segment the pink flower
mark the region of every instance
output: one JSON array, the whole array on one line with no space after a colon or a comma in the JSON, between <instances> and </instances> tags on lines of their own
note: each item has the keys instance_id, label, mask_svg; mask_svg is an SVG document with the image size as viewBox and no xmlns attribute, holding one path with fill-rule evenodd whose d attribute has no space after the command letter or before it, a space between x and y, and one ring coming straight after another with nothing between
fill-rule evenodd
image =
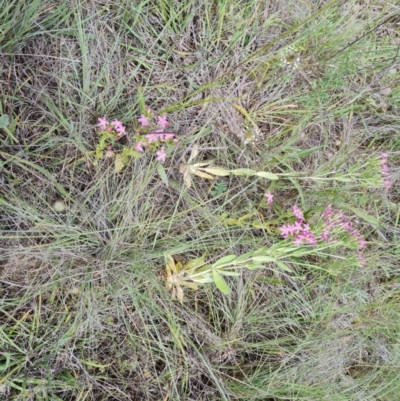
<instances>
[{"instance_id":1,"label":"pink flower","mask_svg":"<svg viewBox=\"0 0 400 401\"><path fill-rule=\"evenodd\" d=\"M390 189L392 184L391 181L391 177L389 172L389 168L387 164L388 153L380 153L380 166L383 177L386 190Z\"/></svg>"},{"instance_id":2,"label":"pink flower","mask_svg":"<svg viewBox=\"0 0 400 401\"><path fill-rule=\"evenodd\" d=\"M124 135L126 135L126 128L123 126L118 126L118 128L116 128L116 130L118 133L118 137L120 137Z\"/></svg>"},{"instance_id":3,"label":"pink flower","mask_svg":"<svg viewBox=\"0 0 400 401\"><path fill-rule=\"evenodd\" d=\"M304 219L303 213L302 212L298 206L294 205L292 211L294 216L298 218L298 220L303 221Z\"/></svg>"},{"instance_id":4,"label":"pink flower","mask_svg":"<svg viewBox=\"0 0 400 401\"><path fill-rule=\"evenodd\" d=\"M302 223L300 221L296 221L293 226L294 230L294 232L298 232L297 233L306 230L303 227Z\"/></svg>"},{"instance_id":5,"label":"pink flower","mask_svg":"<svg viewBox=\"0 0 400 401\"><path fill-rule=\"evenodd\" d=\"M166 133L165 135L164 133L164 137L163 140L166 141L174 138L175 136L175 134L173 133Z\"/></svg>"},{"instance_id":6,"label":"pink flower","mask_svg":"<svg viewBox=\"0 0 400 401\"><path fill-rule=\"evenodd\" d=\"M165 128L169 125L171 124L167 121L167 117L165 115L163 116L158 116L157 119L157 123L160 127Z\"/></svg>"},{"instance_id":7,"label":"pink flower","mask_svg":"<svg viewBox=\"0 0 400 401\"><path fill-rule=\"evenodd\" d=\"M109 123L106 118L107 117L102 117L104 118L98 118L99 124L97 126L101 128L99 129L106 130L109 124Z\"/></svg>"},{"instance_id":8,"label":"pink flower","mask_svg":"<svg viewBox=\"0 0 400 401\"><path fill-rule=\"evenodd\" d=\"M117 131L120 130L123 126L122 122L120 122L120 121L116 119L111 122L111 124L115 127L113 128Z\"/></svg>"},{"instance_id":9,"label":"pink flower","mask_svg":"<svg viewBox=\"0 0 400 401\"><path fill-rule=\"evenodd\" d=\"M135 147L135 151L136 150L140 152L144 152L144 150L142 146L143 145L141 141L137 143Z\"/></svg>"},{"instance_id":10,"label":"pink flower","mask_svg":"<svg viewBox=\"0 0 400 401\"><path fill-rule=\"evenodd\" d=\"M289 234L289 230L290 230L288 226L284 225L283 226L279 228L282 237L287 238Z\"/></svg>"},{"instance_id":11,"label":"pink flower","mask_svg":"<svg viewBox=\"0 0 400 401\"><path fill-rule=\"evenodd\" d=\"M145 116L142 114L140 118L137 120L141 123L141 127L143 128L149 125L149 118Z\"/></svg>"},{"instance_id":12,"label":"pink flower","mask_svg":"<svg viewBox=\"0 0 400 401\"><path fill-rule=\"evenodd\" d=\"M294 244L299 246L300 245L303 243L303 237L301 236L297 236L293 242Z\"/></svg>"},{"instance_id":13,"label":"pink flower","mask_svg":"<svg viewBox=\"0 0 400 401\"><path fill-rule=\"evenodd\" d=\"M165 163L166 158L166 154L164 146L163 148L162 146L161 150L156 152L157 156L156 160L157 160L163 163L164 161Z\"/></svg>"},{"instance_id":14,"label":"pink flower","mask_svg":"<svg viewBox=\"0 0 400 401\"><path fill-rule=\"evenodd\" d=\"M153 134L148 134L144 136L147 138L149 144L156 141L160 138L161 135L160 134L156 134L152 133Z\"/></svg>"},{"instance_id":15,"label":"pink flower","mask_svg":"<svg viewBox=\"0 0 400 401\"><path fill-rule=\"evenodd\" d=\"M330 231L328 228L326 231L325 229L321 235L321 239L326 242L328 243L329 241L329 237Z\"/></svg>"},{"instance_id":16,"label":"pink flower","mask_svg":"<svg viewBox=\"0 0 400 401\"><path fill-rule=\"evenodd\" d=\"M268 203L270 206L270 208L273 204L273 194L272 194L269 192L268 192L264 194Z\"/></svg>"}]
</instances>

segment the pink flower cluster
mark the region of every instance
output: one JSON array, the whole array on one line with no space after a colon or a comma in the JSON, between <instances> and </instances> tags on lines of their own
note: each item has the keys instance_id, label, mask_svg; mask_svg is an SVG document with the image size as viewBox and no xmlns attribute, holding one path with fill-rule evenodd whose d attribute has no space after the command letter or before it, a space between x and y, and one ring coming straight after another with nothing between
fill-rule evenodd
<instances>
[{"instance_id":1,"label":"pink flower cluster","mask_svg":"<svg viewBox=\"0 0 400 401\"><path fill-rule=\"evenodd\" d=\"M166 158L166 153L164 143L171 140L176 145L178 142L173 132L164 132L164 129L170 125L165 115L157 116L157 124L153 124L149 120L154 117L149 107L146 107L146 115L142 114L138 120L141 124L141 127L137 130L135 132L136 137L134 137L136 143L133 148L142 154L147 146L157 154L156 161L165 162ZM111 122L107 121L106 117L100 117L97 125L102 133L106 131L115 134L115 139L119 140L122 136L126 135L126 128L122 123L116 119ZM109 145L107 149L112 149ZM150 130L154 128L154 132Z\"/></svg>"},{"instance_id":2,"label":"pink flower cluster","mask_svg":"<svg viewBox=\"0 0 400 401\"><path fill-rule=\"evenodd\" d=\"M156 146L161 142L165 142L170 140L174 140L175 145L177 141L173 132L164 132L165 128L170 125L165 115L161 116L157 116L157 125L158 129L153 132L149 132L140 138L135 146L135 150L140 152L144 152L144 148L152 144ZM152 116L150 108L146 107L146 115L142 114L138 120L141 124L141 129L149 129L151 125L150 120ZM166 158L165 146L162 146L160 150L156 151L156 160L161 162L165 162ZM138 130L135 134L139 135Z\"/></svg>"},{"instance_id":3,"label":"pink flower cluster","mask_svg":"<svg viewBox=\"0 0 400 401\"><path fill-rule=\"evenodd\" d=\"M295 236L294 244L300 245L304 242L305 243L313 245L317 245L317 241L315 235L311 232L308 224L304 224L304 217L302 212L299 207L295 205L292 210L293 215L298 219L294 224L284 225L280 228L281 235L285 238L287 238L290 236Z\"/></svg>"},{"instance_id":4,"label":"pink flower cluster","mask_svg":"<svg viewBox=\"0 0 400 401\"><path fill-rule=\"evenodd\" d=\"M345 217L342 211L333 209L331 204L329 205L322 214L324 225L324 230L318 239L328 242L334 242L337 240L331 240L331 234L334 228L338 228L342 229L355 239L358 246L357 251L357 256L362 266L366 264L365 259L362 254L362 250L366 248L366 241L358 231L354 229L349 221ZM281 236L287 239L290 235L295 237L293 243L297 245L300 245L304 243L312 245L317 245L317 238L311 231L309 225L304 223L304 217L302 212L299 207L295 205L292 210L293 215L298 219L294 224L284 225L280 228Z\"/></svg>"},{"instance_id":5,"label":"pink flower cluster","mask_svg":"<svg viewBox=\"0 0 400 401\"><path fill-rule=\"evenodd\" d=\"M122 122L116 119L111 122L111 123L107 121L106 117L101 117L103 118L98 118L99 123L97 126L103 131L107 131L109 132L116 131L117 133L116 139L119 140L122 136L126 135L126 129Z\"/></svg>"},{"instance_id":6,"label":"pink flower cluster","mask_svg":"<svg viewBox=\"0 0 400 401\"><path fill-rule=\"evenodd\" d=\"M341 211L333 209L331 204L329 205L322 214L323 222L324 220L325 229L321 235L321 239L326 242L330 242L330 235L332 230L336 227L342 228L345 231L352 237L355 239L358 246L357 252L357 256L360 261L363 267L366 263L365 259L363 256L361 251L366 248L366 242L362 235L355 229L354 229L349 221L347 221L344 215Z\"/></svg>"},{"instance_id":7,"label":"pink flower cluster","mask_svg":"<svg viewBox=\"0 0 400 401\"><path fill-rule=\"evenodd\" d=\"M387 164L387 160L388 154L386 153L380 153L380 159L379 159L381 171L384 178L384 182L386 190L389 190L392 184L388 166Z\"/></svg>"}]
</instances>

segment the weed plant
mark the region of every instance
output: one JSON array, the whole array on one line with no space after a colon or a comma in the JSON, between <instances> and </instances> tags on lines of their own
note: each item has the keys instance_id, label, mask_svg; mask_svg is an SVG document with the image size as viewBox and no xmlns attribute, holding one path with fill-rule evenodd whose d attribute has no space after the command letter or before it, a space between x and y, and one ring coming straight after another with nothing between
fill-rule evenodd
<instances>
[{"instance_id":1,"label":"weed plant","mask_svg":"<svg viewBox=\"0 0 400 401\"><path fill-rule=\"evenodd\" d=\"M396 401L400 399L400 361L399 128L399 4L378 0L271 1L195 0L58 0L4 0L0 2L0 400L99 401L123 400L174 401Z\"/></svg>"}]
</instances>

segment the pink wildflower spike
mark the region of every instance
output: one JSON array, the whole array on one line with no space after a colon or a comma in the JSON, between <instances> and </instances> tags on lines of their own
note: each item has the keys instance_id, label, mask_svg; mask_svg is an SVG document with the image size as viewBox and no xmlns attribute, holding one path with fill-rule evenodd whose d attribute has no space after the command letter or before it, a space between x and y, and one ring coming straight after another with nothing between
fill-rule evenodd
<instances>
[{"instance_id":1,"label":"pink wildflower spike","mask_svg":"<svg viewBox=\"0 0 400 401\"><path fill-rule=\"evenodd\" d=\"M141 127L143 128L149 125L149 118L142 114L140 118L137 120L141 123Z\"/></svg>"},{"instance_id":2,"label":"pink wildflower spike","mask_svg":"<svg viewBox=\"0 0 400 401\"><path fill-rule=\"evenodd\" d=\"M294 232L296 233L300 233L298 232L304 231L304 228L301 222L300 221L296 221L293 226L294 226Z\"/></svg>"},{"instance_id":3,"label":"pink wildflower spike","mask_svg":"<svg viewBox=\"0 0 400 401\"><path fill-rule=\"evenodd\" d=\"M269 192L265 193L264 196L265 196L267 201L271 208L273 204L273 197L274 195Z\"/></svg>"},{"instance_id":4,"label":"pink wildflower spike","mask_svg":"<svg viewBox=\"0 0 400 401\"><path fill-rule=\"evenodd\" d=\"M321 235L321 239L326 242L328 243L329 242L329 238L330 230L325 230Z\"/></svg>"},{"instance_id":5,"label":"pink wildflower spike","mask_svg":"<svg viewBox=\"0 0 400 401\"><path fill-rule=\"evenodd\" d=\"M314 235L310 232L309 232L305 234L304 233L305 239L305 240L308 244L315 245L313 246L317 245L317 241Z\"/></svg>"},{"instance_id":6,"label":"pink wildflower spike","mask_svg":"<svg viewBox=\"0 0 400 401\"><path fill-rule=\"evenodd\" d=\"M302 244L303 243L303 239L302 236L297 236L293 242L294 244L298 246Z\"/></svg>"},{"instance_id":7,"label":"pink wildflower spike","mask_svg":"<svg viewBox=\"0 0 400 401\"><path fill-rule=\"evenodd\" d=\"M107 150L110 151L114 148L110 145L108 147L107 145Z\"/></svg>"},{"instance_id":8,"label":"pink wildflower spike","mask_svg":"<svg viewBox=\"0 0 400 401\"><path fill-rule=\"evenodd\" d=\"M122 122L116 119L111 122L111 124L115 127L113 128L117 131L123 127L123 126Z\"/></svg>"},{"instance_id":9,"label":"pink wildflower spike","mask_svg":"<svg viewBox=\"0 0 400 401\"><path fill-rule=\"evenodd\" d=\"M163 163L164 161L165 163L166 158L166 154L164 146L163 148L162 146L161 150L156 152L157 156L156 160L157 160Z\"/></svg>"},{"instance_id":10,"label":"pink wildflower spike","mask_svg":"<svg viewBox=\"0 0 400 401\"><path fill-rule=\"evenodd\" d=\"M157 119L157 123L160 127L165 128L169 125L171 124L167 121L167 117L164 115L162 116L158 116Z\"/></svg>"},{"instance_id":11,"label":"pink wildflower spike","mask_svg":"<svg viewBox=\"0 0 400 401\"><path fill-rule=\"evenodd\" d=\"M299 219L297 220L303 221L304 219L303 213L302 212L298 206L294 205L292 211L293 215Z\"/></svg>"},{"instance_id":12,"label":"pink wildflower spike","mask_svg":"<svg viewBox=\"0 0 400 401\"><path fill-rule=\"evenodd\" d=\"M107 121L106 117L102 117L104 118L98 118L99 124L97 126L101 128L99 129L106 130L109 124L111 124Z\"/></svg>"},{"instance_id":13,"label":"pink wildflower spike","mask_svg":"<svg viewBox=\"0 0 400 401\"><path fill-rule=\"evenodd\" d=\"M290 224L292 225L287 225L287 230L289 235L294 235L296 232L296 228L294 224Z\"/></svg>"},{"instance_id":14,"label":"pink wildflower spike","mask_svg":"<svg viewBox=\"0 0 400 401\"><path fill-rule=\"evenodd\" d=\"M144 150L142 146L143 145L141 141L137 143L135 147L135 150L140 152L144 152Z\"/></svg>"},{"instance_id":15,"label":"pink wildflower spike","mask_svg":"<svg viewBox=\"0 0 400 401\"><path fill-rule=\"evenodd\" d=\"M281 236L285 238L287 238L289 234L289 231L288 226L284 225L279 228L279 229L281 233Z\"/></svg>"}]
</instances>

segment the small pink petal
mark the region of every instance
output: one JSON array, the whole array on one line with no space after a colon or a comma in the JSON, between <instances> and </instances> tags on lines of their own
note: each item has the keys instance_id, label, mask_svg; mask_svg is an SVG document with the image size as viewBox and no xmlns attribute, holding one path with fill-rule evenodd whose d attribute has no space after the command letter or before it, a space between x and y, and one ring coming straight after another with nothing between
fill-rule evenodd
<instances>
[{"instance_id":1,"label":"small pink petal","mask_svg":"<svg viewBox=\"0 0 400 401\"><path fill-rule=\"evenodd\" d=\"M164 161L165 163L166 157L166 153L164 147L162 147L161 150L156 152L157 156L156 160L157 160L163 163Z\"/></svg>"},{"instance_id":2,"label":"small pink petal","mask_svg":"<svg viewBox=\"0 0 400 401\"><path fill-rule=\"evenodd\" d=\"M99 126L101 129L106 130L108 125L109 125L109 123L106 118L107 117L102 117L104 118L98 118L99 124L96 126Z\"/></svg>"},{"instance_id":3,"label":"small pink petal","mask_svg":"<svg viewBox=\"0 0 400 401\"><path fill-rule=\"evenodd\" d=\"M145 116L142 114L140 118L137 120L141 123L141 127L143 128L149 125L149 118Z\"/></svg>"},{"instance_id":4,"label":"small pink petal","mask_svg":"<svg viewBox=\"0 0 400 401\"><path fill-rule=\"evenodd\" d=\"M141 141L137 143L135 147L135 151L136 150L140 152L144 152L144 150L142 146L143 145Z\"/></svg>"}]
</instances>

